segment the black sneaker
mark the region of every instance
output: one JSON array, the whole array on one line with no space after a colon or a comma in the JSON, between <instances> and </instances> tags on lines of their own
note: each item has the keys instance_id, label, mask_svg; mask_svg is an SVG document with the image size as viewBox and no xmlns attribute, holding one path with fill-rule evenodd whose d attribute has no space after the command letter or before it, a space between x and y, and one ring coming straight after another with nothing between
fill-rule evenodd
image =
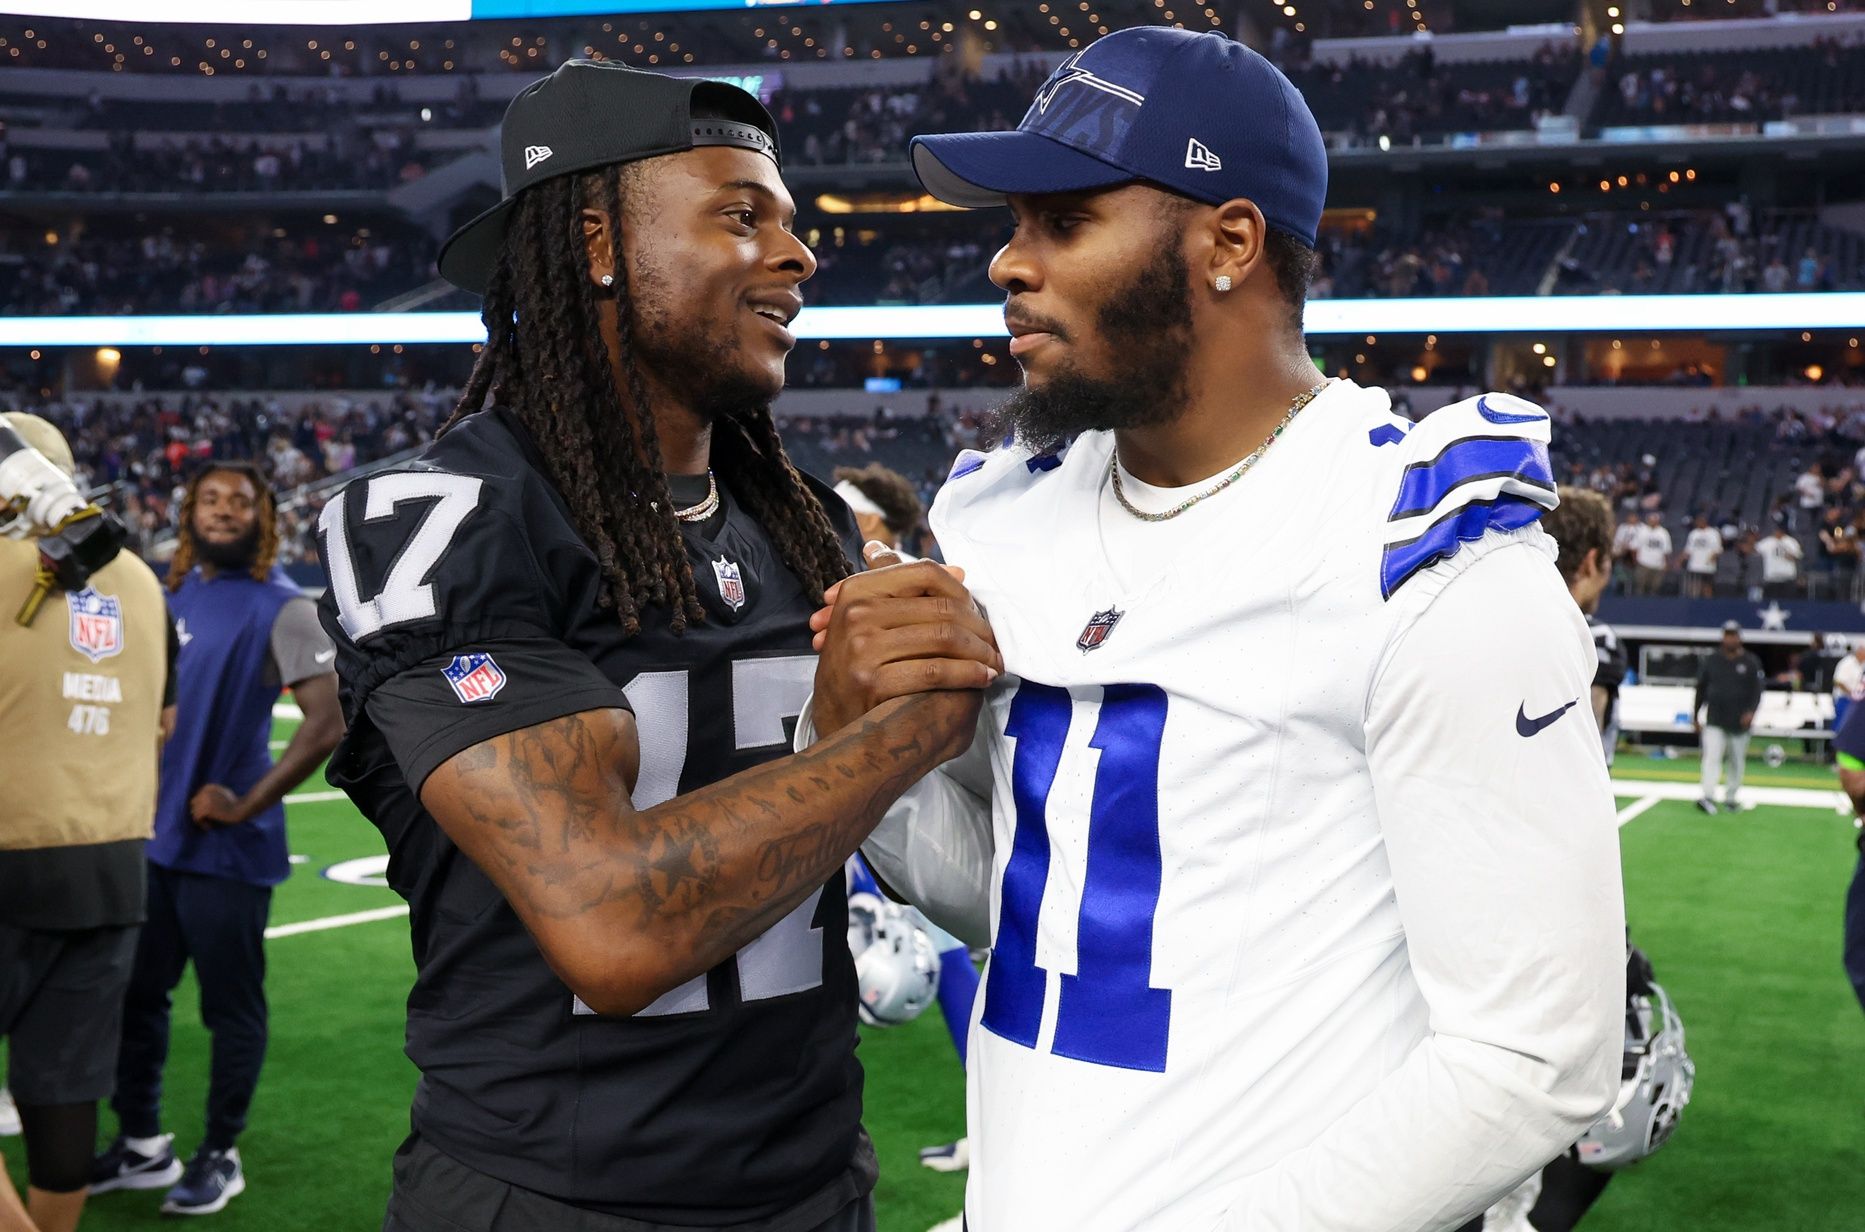
<instances>
[{"instance_id":1,"label":"black sneaker","mask_svg":"<svg viewBox=\"0 0 1865 1232\"><path fill-rule=\"evenodd\" d=\"M179 1183L170 1190L160 1210L165 1214L200 1215L216 1213L224 1208L230 1200L244 1191L245 1183L237 1148L220 1151L201 1147L192 1157Z\"/></svg>"},{"instance_id":2,"label":"black sneaker","mask_svg":"<svg viewBox=\"0 0 1865 1232\"><path fill-rule=\"evenodd\" d=\"M183 1176L183 1167L172 1150L173 1134L162 1136L162 1148L156 1155L146 1155L129 1147L124 1137L119 1135L107 1150L93 1160L89 1192L94 1195L117 1190L147 1190L174 1185Z\"/></svg>"}]
</instances>

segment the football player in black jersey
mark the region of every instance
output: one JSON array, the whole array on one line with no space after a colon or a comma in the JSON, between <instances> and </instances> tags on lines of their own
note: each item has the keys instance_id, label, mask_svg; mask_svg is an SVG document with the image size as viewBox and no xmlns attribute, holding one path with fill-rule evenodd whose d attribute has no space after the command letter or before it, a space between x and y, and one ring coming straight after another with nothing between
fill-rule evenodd
<instances>
[{"instance_id":1,"label":"football player in black jersey","mask_svg":"<svg viewBox=\"0 0 1865 1232\"><path fill-rule=\"evenodd\" d=\"M417 978L408 1002L407 1052L421 1070L409 1138L397 1155L385 1229L841 1232L873 1227L874 1153L863 1132L842 865L899 792L971 739L980 688L1000 666L986 626L949 573L925 564L899 600L951 608L932 666L901 674L897 693L804 754L783 757L816 667L808 621L827 587L848 573L855 526L843 503L789 464L770 416L812 256L795 235L770 115L735 87L575 60L519 94L503 121L504 200L449 240L439 266L454 283L483 294L488 339L454 417L419 458L351 483L319 520L330 585L320 613L337 642L348 733L329 771L388 840L390 882L409 901Z\"/></svg>"}]
</instances>

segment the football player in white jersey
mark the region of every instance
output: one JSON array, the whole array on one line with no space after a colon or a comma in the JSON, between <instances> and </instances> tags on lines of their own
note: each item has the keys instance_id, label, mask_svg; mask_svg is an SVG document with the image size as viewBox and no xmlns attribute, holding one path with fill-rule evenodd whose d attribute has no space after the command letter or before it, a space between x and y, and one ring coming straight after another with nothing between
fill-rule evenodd
<instances>
[{"instance_id":1,"label":"football player in white jersey","mask_svg":"<svg viewBox=\"0 0 1865 1232\"><path fill-rule=\"evenodd\" d=\"M1545 412L1494 393L1407 423L1380 390L1318 379L1300 329L1325 187L1325 146L1301 95L1263 59L1225 37L1150 26L1107 36L1057 68L1016 131L918 139L912 153L926 188L956 205L1010 204L1017 232L992 263L1026 384L1005 409L1014 440L989 455L962 455L932 509L932 529L978 606L937 566L910 563L844 580L814 622L823 637L812 719L828 733L892 690L912 688L924 661L967 654L981 609L1001 654L972 749L909 792L863 849L881 879L961 939L993 947L972 1032L968 1086L970 1231L1440 1232L1463 1224L1575 1141L1610 1105L1618 1087L1624 1001L1623 921L1614 807L1588 700L1595 654L1536 519L1555 503Z\"/></svg>"}]
</instances>

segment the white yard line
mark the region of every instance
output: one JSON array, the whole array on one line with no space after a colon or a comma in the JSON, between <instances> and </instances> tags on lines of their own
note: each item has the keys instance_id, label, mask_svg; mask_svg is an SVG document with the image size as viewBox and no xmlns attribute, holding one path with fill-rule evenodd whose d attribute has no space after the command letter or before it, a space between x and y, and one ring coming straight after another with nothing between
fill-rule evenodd
<instances>
[{"instance_id":1,"label":"white yard line","mask_svg":"<svg viewBox=\"0 0 1865 1232\"><path fill-rule=\"evenodd\" d=\"M340 790L306 792L290 795L283 800L286 805L320 803L348 799L347 794Z\"/></svg>"},{"instance_id":2,"label":"white yard line","mask_svg":"<svg viewBox=\"0 0 1865 1232\"><path fill-rule=\"evenodd\" d=\"M406 904L392 906L270 927L264 933L267 940L408 916L409 909Z\"/></svg>"},{"instance_id":3,"label":"white yard line","mask_svg":"<svg viewBox=\"0 0 1865 1232\"><path fill-rule=\"evenodd\" d=\"M1617 823L1621 828L1642 814L1663 801L1661 797L1655 796L1647 796L1634 802L1618 812L1617 817Z\"/></svg>"},{"instance_id":4,"label":"white yard line","mask_svg":"<svg viewBox=\"0 0 1865 1232\"><path fill-rule=\"evenodd\" d=\"M1850 813L1851 809L1843 793L1835 788L1831 790L1751 786L1744 785L1739 794L1742 800L1750 804L1773 805ZM1696 783L1616 779L1612 783L1615 794L1622 797L1668 801L1694 801L1700 797L1700 788Z\"/></svg>"},{"instance_id":5,"label":"white yard line","mask_svg":"<svg viewBox=\"0 0 1865 1232\"><path fill-rule=\"evenodd\" d=\"M934 1226L927 1232L961 1232L963 1225L963 1216L955 1216Z\"/></svg>"}]
</instances>

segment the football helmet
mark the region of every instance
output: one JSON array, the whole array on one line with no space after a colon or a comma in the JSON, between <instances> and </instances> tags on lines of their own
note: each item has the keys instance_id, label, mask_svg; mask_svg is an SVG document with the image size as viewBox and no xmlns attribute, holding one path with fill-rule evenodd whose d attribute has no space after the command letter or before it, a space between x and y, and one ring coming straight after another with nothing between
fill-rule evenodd
<instances>
[{"instance_id":1,"label":"football helmet","mask_svg":"<svg viewBox=\"0 0 1865 1232\"><path fill-rule=\"evenodd\" d=\"M1635 992L1629 998L1621 1089L1613 1108L1580 1139L1575 1148L1580 1163L1609 1172L1632 1164L1656 1151L1672 1135L1691 1094L1696 1069L1686 1050L1684 1028L1662 986L1652 983L1648 993Z\"/></svg>"},{"instance_id":2,"label":"football helmet","mask_svg":"<svg viewBox=\"0 0 1865 1232\"><path fill-rule=\"evenodd\" d=\"M854 959L859 987L859 1016L869 1026L893 1026L912 1021L937 998L941 959L913 910L870 893L858 892L849 895L849 948Z\"/></svg>"}]
</instances>

